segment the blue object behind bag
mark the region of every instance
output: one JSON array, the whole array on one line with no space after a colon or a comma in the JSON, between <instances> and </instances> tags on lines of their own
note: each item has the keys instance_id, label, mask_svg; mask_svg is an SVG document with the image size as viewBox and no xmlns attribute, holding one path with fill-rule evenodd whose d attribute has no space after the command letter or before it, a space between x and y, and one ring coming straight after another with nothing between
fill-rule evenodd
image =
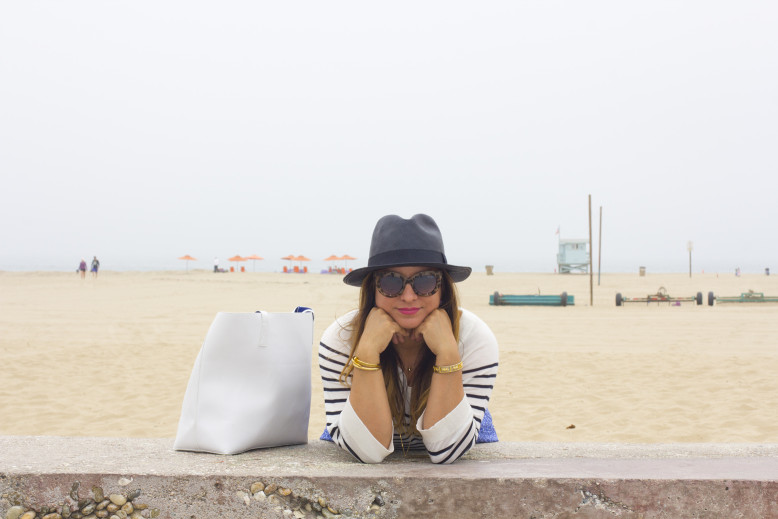
<instances>
[{"instance_id":1,"label":"blue object behind bag","mask_svg":"<svg viewBox=\"0 0 778 519\"><path fill-rule=\"evenodd\" d=\"M484 413L484 414L476 443L489 443L498 442L498 437L494 428L491 416L487 408ZM333 441L325 426L325 429L320 437L320 440Z\"/></svg>"}]
</instances>

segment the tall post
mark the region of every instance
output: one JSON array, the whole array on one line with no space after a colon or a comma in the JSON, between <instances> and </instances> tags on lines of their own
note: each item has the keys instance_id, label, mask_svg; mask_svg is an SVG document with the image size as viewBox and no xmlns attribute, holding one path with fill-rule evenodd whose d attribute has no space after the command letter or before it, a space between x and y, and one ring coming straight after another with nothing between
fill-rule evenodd
<instances>
[{"instance_id":1,"label":"tall post","mask_svg":"<svg viewBox=\"0 0 778 519\"><path fill-rule=\"evenodd\" d=\"M592 239L592 222L591 199L590 193L588 197L589 221L589 248L590 256L589 260L590 286L590 306L593 306L593 262L592 258L593 254Z\"/></svg>"},{"instance_id":2,"label":"tall post","mask_svg":"<svg viewBox=\"0 0 778 519\"><path fill-rule=\"evenodd\" d=\"M687 249L689 253L689 276L691 279L692 275L692 260L693 242L688 240L687 245Z\"/></svg>"},{"instance_id":3,"label":"tall post","mask_svg":"<svg viewBox=\"0 0 778 519\"><path fill-rule=\"evenodd\" d=\"M600 206L599 211L599 223L598 256L598 286L600 286L601 266L601 256L602 234L602 206Z\"/></svg>"}]
</instances>

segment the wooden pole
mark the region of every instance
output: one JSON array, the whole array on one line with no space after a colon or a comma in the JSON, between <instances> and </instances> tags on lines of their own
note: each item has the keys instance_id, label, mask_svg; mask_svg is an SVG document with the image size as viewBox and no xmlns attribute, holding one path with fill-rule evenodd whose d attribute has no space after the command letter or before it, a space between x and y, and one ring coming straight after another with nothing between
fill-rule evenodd
<instances>
[{"instance_id":1,"label":"wooden pole","mask_svg":"<svg viewBox=\"0 0 778 519\"><path fill-rule=\"evenodd\" d=\"M689 276L691 279L692 275L692 260L693 242L688 240L687 247L689 254Z\"/></svg>"},{"instance_id":2,"label":"wooden pole","mask_svg":"<svg viewBox=\"0 0 778 519\"><path fill-rule=\"evenodd\" d=\"M600 206L599 211L599 237L598 242L599 240L598 247L598 286L600 286L601 266L601 256L602 234L602 206Z\"/></svg>"},{"instance_id":3,"label":"wooden pole","mask_svg":"<svg viewBox=\"0 0 778 519\"><path fill-rule=\"evenodd\" d=\"M591 199L590 193L588 197L589 221L589 245L590 257L589 261L590 287L590 306L593 306L593 262L592 255L593 257L592 236L592 222Z\"/></svg>"}]
</instances>

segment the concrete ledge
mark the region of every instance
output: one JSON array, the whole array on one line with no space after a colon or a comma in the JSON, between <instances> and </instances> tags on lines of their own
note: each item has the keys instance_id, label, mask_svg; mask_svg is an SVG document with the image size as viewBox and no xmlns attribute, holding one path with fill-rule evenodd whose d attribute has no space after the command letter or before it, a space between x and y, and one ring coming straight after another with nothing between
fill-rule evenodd
<instances>
[{"instance_id":1,"label":"concrete ledge","mask_svg":"<svg viewBox=\"0 0 778 519\"><path fill-rule=\"evenodd\" d=\"M79 511L111 494L129 496L134 507L125 508L125 517L195 518L350 517L411 518L503 517L554 518L778 517L778 444L682 444L666 445L497 443L477 446L463 459L449 466L432 465L425 455L394 455L381 465L361 465L329 443L316 441L306 445L254 451L233 457L172 451L172 439L0 437L0 519L32 509L48 519L58 519L55 514L96 518L97 504L83 514ZM100 512L123 519L117 504L110 513Z\"/></svg>"}]
</instances>

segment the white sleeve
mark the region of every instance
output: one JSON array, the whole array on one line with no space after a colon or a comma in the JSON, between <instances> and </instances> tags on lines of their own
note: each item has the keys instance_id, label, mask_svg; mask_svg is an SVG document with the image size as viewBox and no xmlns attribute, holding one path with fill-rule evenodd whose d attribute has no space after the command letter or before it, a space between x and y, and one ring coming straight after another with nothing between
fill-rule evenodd
<instances>
[{"instance_id":1,"label":"white sleeve","mask_svg":"<svg viewBox=\"0 0 778 519\"><path fill-rule=\"evenodd\" d=\"M339 417L339 437L336 441L335 437L330 433L336 443L364 463L380 463L383 459L394 451L394 446L391 442L389 449L383 446L372 434L360 419L348 401L347 400Z\"/></svg>"},{"instance_id":2,"label":"white sleeve","mask_svg":"<svg viewBox=\"0 0 778 519\"><path fill-rule=\"evenodd\" d=\"M345 327L354 315L352 312L335 321L323 334L319 346L319 369L322 380L325 403L326 421L326 429L334 443L350 453L362 463L379 463L394 450L393 443L388 450L372 435L351 406L349 400L350 386L342 384L339 380L340 374L349 358L350 350L349 340L350 332Z\"/></svg>"},{"instance_id":3,"label":"white sleeve","mask_svg":"<svg viewBox=\"0 0 778 519\"><path fill-rule=\"evenodd\" d=\"M496 337L482 320L467 310L462 310L460 321L460 332L459 347L463 365L462 377L465 396L458 406L429 429L423 431L422 426L424 414L418 419L417 426L433 463L450 463L458 459L474 445L478 437L478 432L496 379L499 355Z\"/></svg>"}]
</instances>

